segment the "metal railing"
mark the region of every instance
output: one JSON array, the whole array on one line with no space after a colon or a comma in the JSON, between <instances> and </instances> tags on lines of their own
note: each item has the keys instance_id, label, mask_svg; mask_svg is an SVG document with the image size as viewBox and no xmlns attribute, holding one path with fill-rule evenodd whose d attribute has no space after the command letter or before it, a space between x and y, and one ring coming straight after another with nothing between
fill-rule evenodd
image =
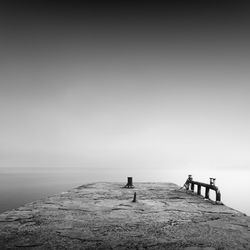
<instances>
[{"instance_id":1,"label":"metal railing","mask_svg":"<svg viewBox=\"0 0 250 250\"><path fill-rule=\"evenodd\" d=\"M195 185L197 185L197 194L200 195L201 195L201 187L205 187L205 199L210 199L210 190L214 190L216 194L216 203L221 204L221 194L218 188L215 184L215 178L210 178L210 184L200 182L196 181L194 181L192 175L189 175L187 180L184 185L184 188L185 186L186 190L190 190L194 193Z\"/></svg>"}]
</instances>

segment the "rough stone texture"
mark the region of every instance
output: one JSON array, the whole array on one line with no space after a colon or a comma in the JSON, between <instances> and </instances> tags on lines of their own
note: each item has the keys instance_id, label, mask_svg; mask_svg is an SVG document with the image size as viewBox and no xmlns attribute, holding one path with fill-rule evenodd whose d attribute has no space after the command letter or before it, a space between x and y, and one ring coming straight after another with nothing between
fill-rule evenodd
<instances>
[{"instance_id":1,"label":"rough stone texture","mask_svg":"<svg viewBox=\"0 0 250 250\"><path fill-rule=\"evenodd\" d=\"M188 250L241 249L250 249L250 218L242 213L222 205L216 205L180 188L176 184L166 183L135 183L136 188L132 189L121 188L123 184L117 183L94 183L81 186L72 190L31 203L12 211L8 211L0 215L0 249L133 249L184 249ZM132 202L135 191L137 195L137 202Z\"/></svg>"}]
</instances>

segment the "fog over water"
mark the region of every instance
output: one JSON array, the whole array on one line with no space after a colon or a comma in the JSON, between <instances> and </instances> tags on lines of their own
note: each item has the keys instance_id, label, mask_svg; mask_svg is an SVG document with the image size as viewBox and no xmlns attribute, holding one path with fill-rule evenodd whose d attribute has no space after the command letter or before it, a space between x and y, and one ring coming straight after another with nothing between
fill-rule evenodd
<instances>
[{"instance_id":1,"label":"fog over water","mask_svg":"<svg viewBox=\"0 0 250 250\"><path fill-rule=\"evenodd\" d=\"M126 177L132 175L136 181L167 181L182 185L189 174L193 174L194 179L207 182L209 177L215 177L222 193L222 199L226 204L250 214L246 199L249 195L250 147L250 53L249 44L250 8L245 4L235 4L230 1L222 3L211 1L169 4L155 4L147 2L132 5L109 2L102 4L88 2L76 5L63 2L57 5L11 1L2 5L0 16L0 115L0 211L18 206L24 203L92 181L126 181Z\"/></svg>"}]
</instances>

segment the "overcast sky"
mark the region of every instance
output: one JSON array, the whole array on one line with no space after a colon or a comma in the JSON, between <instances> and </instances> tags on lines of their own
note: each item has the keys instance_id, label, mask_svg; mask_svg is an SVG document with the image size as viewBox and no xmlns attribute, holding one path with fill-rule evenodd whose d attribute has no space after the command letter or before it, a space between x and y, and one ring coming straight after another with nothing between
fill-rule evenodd
<instances>
[{"instance_id":1,"label":"overcast sky","mask_svg":"<svg viewBox=\"0 0 250 250\"><path fill-rule=\"evenodd\" d=\"M66 162L95 167L168 168L209 167L225 169L247 169L250 165L250 60L250 28L250 7L228 2L220 3L213 1L196 2L154 5L149 3L131 4L116 4L111 2L76 5L61 3L57 5L20 2L11 1L7 4L2 6L0 16L0 115L0 167L11 166L22 166L30 162L40 164L62 163Z\"/></svg>"}]
</instances>

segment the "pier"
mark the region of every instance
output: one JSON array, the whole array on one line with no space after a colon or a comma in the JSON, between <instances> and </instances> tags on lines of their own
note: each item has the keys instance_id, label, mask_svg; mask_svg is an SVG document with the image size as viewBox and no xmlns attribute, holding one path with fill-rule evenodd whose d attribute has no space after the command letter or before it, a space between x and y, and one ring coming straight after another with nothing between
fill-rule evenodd
<instances>
[{"instance_id":1,"label":"pier","mask_svg":"<svg viewBox=\"0 0 250 250\"><path fill-rule=\"evenodd\" d=\"M124 183L110 183L104 182L85 184L71 190L30 203L16 209L0 214L0 243L1 249L32 249L36 250L59 249L146 249L197 250L204 249L208 250L225 249L250 249L250 219L242 213L224 205L215 205L197 195L190 195L188 191L172 183L134 183L134 188L124 188ZM201 183L190 181L189 185L192 190L192 184L202 186ZM210 189L217 190L209 185Z\"/></svg>"}]
</instances>

